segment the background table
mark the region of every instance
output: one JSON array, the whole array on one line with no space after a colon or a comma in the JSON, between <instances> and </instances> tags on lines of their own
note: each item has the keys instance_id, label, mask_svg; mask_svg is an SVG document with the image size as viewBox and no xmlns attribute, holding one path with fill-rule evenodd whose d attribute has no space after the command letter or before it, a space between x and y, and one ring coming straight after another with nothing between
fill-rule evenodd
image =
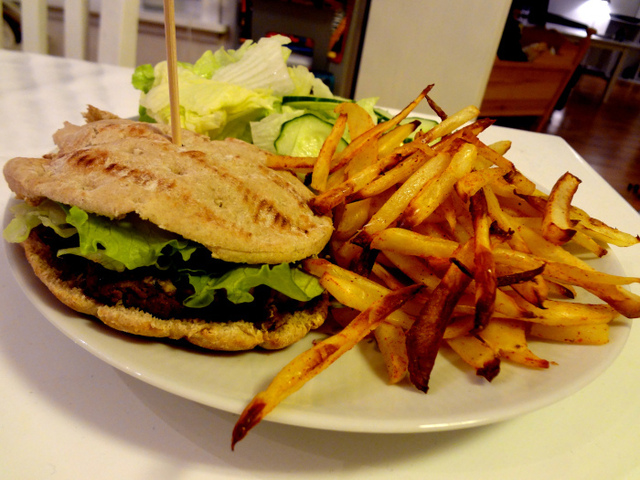
<instances>
[{"instance_id":1,"label":"background table","mask_svg":"<svg viewBox=\"0 0 640 480\"><path fill-rule=\"evenodd\" d=\"M398 478L409 479L640 479L640 328L633 328L624 352L606 372L580 392L547 408L495 425L457 431L423 434L360 434L313 430L264 422L231 452L229 447L230 433L237 416L199 405L153 387L100 361L56 330L28 301L9 272L4 243L0 243L0 439L0 477L15 479L234 479ZM130 85L131 70L42 56L0 51L0 164L16 155L40 155L52 148L51 134L65 121L82 122L80 114L88 103L126 117L136 115L138 94ZM513 160L526 163L525 173L560 175L562 165L545 167L545 172L535 170L535 149L568 148L560 138L499 128L495 133L514 139ZM575 172L583 181L584 201L599 214L609 207L598 202L597 192L610 187L584 163ZM607 218L614 217L621 228L640 233L639 216L620 199ZM623 264L637 273L640 256L637 248L619 254ZM3 181L0 186L3 212L10 193Z\"/></svg>"}]
</instances>

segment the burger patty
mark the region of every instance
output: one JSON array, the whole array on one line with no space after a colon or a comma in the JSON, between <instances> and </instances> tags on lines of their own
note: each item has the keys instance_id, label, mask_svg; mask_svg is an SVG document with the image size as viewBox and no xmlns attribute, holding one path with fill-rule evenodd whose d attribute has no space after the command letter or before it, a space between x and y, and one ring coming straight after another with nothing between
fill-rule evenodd
<instances>
[{"instance_id":1,"label":"burger patty","mask_svg":"<svg viewBox=\"0 0 640 480\"><path fill-rule=\"evenodd\" d=\"M265 286L256 287L253 291L254 302L236 304L231 302L226 298L224 290L220 290L212 304L203 308L191 308L184 305L183 301L195 292L188 281L172 278L170 270L161 270L155 267L146 267L120 272L107 269L101 265L79 256L69 254L62 256L55 255L58 250L75 246L74 238L64 239L47 227L39 226L32 230L31 235L36 235L47 248L45 255L49 264L58 271L61 279L72 287L81 289L85 295L105 305L112 306L120 304L128 308L136 308L149 313L160 319L197 319L207 321L234 321L243 320L252 322L264 330L272 330L278 327L279 314L308 308L310 304L292 300Z\"/></svg>"}]
</instances>

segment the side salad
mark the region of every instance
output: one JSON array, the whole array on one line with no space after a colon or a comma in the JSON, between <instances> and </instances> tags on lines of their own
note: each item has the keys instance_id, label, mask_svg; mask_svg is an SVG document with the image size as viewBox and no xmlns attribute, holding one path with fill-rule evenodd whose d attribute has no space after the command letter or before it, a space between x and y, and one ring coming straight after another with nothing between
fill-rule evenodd
<instances>
[{"instance_id":1,"label":"side salad","mask_svg":"<svg viewBox=\"0 0 640 480\"><path fill-rule=\"evenodd\" d=\"M236 50L222 48L214 52L208 50L195 63L179 62L178 75L181 123L184 128L206 135L213 139L238 138L274 153L297 156L316 156L337 118L334 108L341 103L354 101L333 95L330 89L304 66L287 66L287 60L291 52L286 46L290 41L287 37L277 35L254 42L249 40ZM133 86L141 91L139 114L141 121L170 123L169 85L167 63L163 61L154 66L148 64L137 67L132 78ZM375 105L379 99L374 97L355 101L369 113L375 123L389 119L392 115ZM420 118L422 130L431 128L437 122ZM351 141L347 128L339 148L343 148ZM405 122L416 120L408 117Z\"/></svg>"}]
</instances>

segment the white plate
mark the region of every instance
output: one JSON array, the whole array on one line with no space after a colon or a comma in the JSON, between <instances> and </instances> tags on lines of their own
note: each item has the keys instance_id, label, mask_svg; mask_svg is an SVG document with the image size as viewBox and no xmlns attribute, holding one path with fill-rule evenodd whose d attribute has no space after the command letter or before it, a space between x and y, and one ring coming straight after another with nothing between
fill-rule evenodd
<instances>
[{"instance_id":1,"label":"white plate","mask_svg":"<svg viewBox=\"0 0 640 480\"><path fill-rule=\"evenodd\" d=\"M538 342L531 342L532 349L540 356L558 364L544 371L533 370L503 362L501 372L491 384L478 377L452 354L440 353L431 379L429 392L426 396L409 385L389 386L380 356L371 342L365 342L349 352L334 365L287 399L266 418L270 421L329 430L388 433L431 431L457 429L497 422L530 412L560 400L579 390L602 373L620 353L631 329L627 321L613 323L610 343L604 346L580 346ZM34 276L25 261L20 246L8 245L7 252L9 262L16 278L29 299L49 321L65 334L93 354L113 366L143 381L180 396L222 410L238 413L257 392L264 388L277 372L298 353L308 348L316 333L284 351L217 354L122 334L69 310L56 301ZM568 145L558 138L494 127L484 140L514 139L514 149L510 157L524 173L537 180L547 189L565 170L578 171L587 185L596 187L600 193L599 201L587 201L596 211L604 205L613 205L619 214L629 211L621 198L590 170ZM597 268L614 273L625 274L613 253L597 261ZM9 213L6 208L4 222L6 226ZM608 216L596 212L601 219Z\"/></svg>"}]
</instances>

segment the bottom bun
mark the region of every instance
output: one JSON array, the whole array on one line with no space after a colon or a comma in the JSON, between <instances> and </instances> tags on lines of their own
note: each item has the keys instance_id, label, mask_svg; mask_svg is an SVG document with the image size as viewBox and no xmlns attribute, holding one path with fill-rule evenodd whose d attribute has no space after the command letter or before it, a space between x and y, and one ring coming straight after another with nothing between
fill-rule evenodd
<instances>
[{"instance_id":1,"label":"bottom bun","mask_svg":"<svg viewBox=\"0 0 640 480\"><path fill-rule=\"evenodd\" d=\"M28 239L22 243L27 259L35 274L60 301L75 311L96 317L108 326L120 331L140 336L184 340L203 348L224 351L236 351L249 350L258 347L271 350L283 348L296 342L302 338L311 330L318 328L323 324L328 312L328 299L326 295L308 303L309 307L303 310L280 312L276 329L264 329L252 322L244 320L224 321L210 321L199 319L161 319L139 309L126 307L120 304L106 305L88 296L72 282L61 278L61 272L54 264L51 248L32 232Z\"/></svg>"}]
</instances>

